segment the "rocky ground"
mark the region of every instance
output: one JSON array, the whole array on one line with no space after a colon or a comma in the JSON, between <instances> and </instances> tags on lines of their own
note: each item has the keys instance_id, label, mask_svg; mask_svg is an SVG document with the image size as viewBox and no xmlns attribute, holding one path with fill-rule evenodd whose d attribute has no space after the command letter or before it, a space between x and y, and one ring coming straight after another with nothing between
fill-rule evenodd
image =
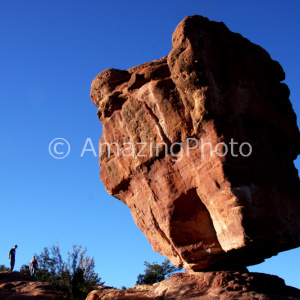
<instances>
[{"instance_id":1,"label":"rocky ground","mask_svg":"<svg viewBox=\"0 0 300 300\"><path fill-rule=\"evenodd\" d=\"M92 292L88 295L87 300L109 300L107 299L122 300L128 299L133 300L140 300L153 299L160 300L166 299L170 300L181 299L197 300L195 299L216 300L234 299L251 300L255 299L259 300L300 299L300 290L292 287L286 286L284 280L276 276L259 273L247 273L231 271L199 272L188 271L188 272L174 274L168 279L153 285L146 285L136 286L126 290L122 290L106 287L99 287L99 289Z\"/></svg>"},{"instance_id":2,"label":"rocky ground","mask_svg":"<svg viewBox=\"0 0 300 300\"><path fill-rule=\"evenodd\" d=\"M50 284L45 282L31 281L30 276L19 272L0 272L0 300L17 300L21 299L28 300L53 300L64 299L61 293L55 290L55 288Z\"/></svg>"},{"instance_id":3,"label":"rocky ground","mask_svg":"<svg viewBox=\"0 0 300 300\"><path fill-rule=\"evenodd\" d=\"M153 285L145 285L135 286L126 290L120 290L110 287L100 287L89 294L86 300L140 300L149 299L164 300L187 299L192 300L196 299L215 300L235 299L250 300L256 299L259 300L300 299L300 290L292 287L286 286L284 280L276 276L259 273L253 273L237 271L222 271L202 272L186 271L188 272L174 274L168 279ZM28 275L17 272L0 272L0 299L3 300L49 300L64 299L61 293L56 290L51 284L43 282L31 281Z\"/></svg>"}]
</instances>

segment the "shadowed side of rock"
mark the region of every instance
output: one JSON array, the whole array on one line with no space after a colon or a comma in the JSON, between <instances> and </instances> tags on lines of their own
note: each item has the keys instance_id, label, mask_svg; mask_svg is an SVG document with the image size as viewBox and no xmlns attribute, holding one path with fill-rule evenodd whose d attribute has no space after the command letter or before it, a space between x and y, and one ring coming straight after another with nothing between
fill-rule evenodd
<instances>
[{"instance_id":1,"label":"shadowed side of rock","mask_svg":"<svg viewBox=\"0 0 300 300\"><path fill-rule=\"evenodd\" d=\"M173 275L168 279L153 285L146 285L136 286L126 290L119 290L111 288L103 288L93 291L88 295L87 300L107 300L111 299L118 300L124 300L126 299L135 300L158 299L156 300L195 299L211 300L240 299L244 300L255 299L263 300L296 299L300 299L300 290L286 286L283 280L279 277L260 273L244 273L231 271L209 272L197 272L189 271L184 273L178 273Z\"/></svg>"}]
</instances>

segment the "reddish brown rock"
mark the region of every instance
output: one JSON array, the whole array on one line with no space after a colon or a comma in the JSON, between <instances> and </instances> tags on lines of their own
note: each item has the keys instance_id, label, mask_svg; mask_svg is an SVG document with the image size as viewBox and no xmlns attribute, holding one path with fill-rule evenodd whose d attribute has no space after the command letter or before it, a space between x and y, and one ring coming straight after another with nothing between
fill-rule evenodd
<instances>
[{"instance_id":1,"label":"reddish brown rock","mask_svg":"<svg viewBox=\"0 0 300 300\"><path fill-rule=\"evenodd\" d=\"M36 300L34 299L43 300L60 300L64 299L63 294L55 289L50 283L42 282L35 281L35 282L30 281L30 275L24 274L17 272L8 272L4 271L0 273L0 299L13 300L22 300L20 299L29 300Z\"/></svg>"},{"instance_id":2,"label":"reddish brown rock","mask_svg":"<svg viewBox=\"0 0 300 300\"><path fill-rule=\"evenodd\" d=\"M259 300L300 299L300 290L286 286L283 280L279 277L260 273L245 273L229 271L209 272L194 272L190 271L183 273L178 273L173 275L168 279L153 285L146 285L136 286L126 290L119 290L112 288L101 287L89 294L86 300L108 300L112 299L117 300L145 300L150 299L165 300L185 299L194 300L198 299L213 300L237 299L246 300L255 299Z\"/></svg>"},{"instance_id":3,"label":"reddish brown rock","mask_svg":"<svg viewBox=\"0 0 300 300\"><path fill-rule=\"evenodd\" d=\"M300 138L295 115L289 100L289 89L282 81L286 77L279 63L273 61L265 50L239 35L230 31L223 23L213 22L200 16L192 16L185 19L179 24L173 35L173 49L167 57L124 71L109 69L99 74L92 83L91 96L93 102L99 107L98 116L103 125L103 133L100 143L100 176L108 192L129 206L136 224L144 233L155 250L169 258L173 263L188 269L222 269L235 266L256 264L277 253L300 245L300 226L299 177L293 162L300 150Z\"/></svg>"}]
</instances>

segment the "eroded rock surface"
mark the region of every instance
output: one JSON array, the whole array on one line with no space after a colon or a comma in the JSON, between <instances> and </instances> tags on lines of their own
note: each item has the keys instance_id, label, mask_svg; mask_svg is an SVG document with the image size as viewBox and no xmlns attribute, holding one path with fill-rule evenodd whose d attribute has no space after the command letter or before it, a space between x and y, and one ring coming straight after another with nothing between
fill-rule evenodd
<instances>
[{"instance_id":1,"label":"eroded rock surface","mask_svg":"<svg viewBox=\"0 0 300 300\"><path fill-rule=\"evenodd\" d=\"M98 116L103 125L103 134L100 141L100 176L108 192L129 206L135 222L149 240L154 250L169 258L174 264L189 269L224 269L230 266L256 264L277 253L300 245L300 194L298 173L293 163L300 151L300 137L295 114L289 100L289 89L283 82L285 75L278 62L272 60L265 50L239 35L230 31L223 23L213 22L199 15L185 18L178 26L172 37L173 49L167 57L126 70L108 69L99 74L92 83L91 100L99 107Z\"/></svg>"},{"instance_id":2,"label":"eroded rock surface","mask_svg":"<svg viewBox=\"0 0 300 300\"><path fill-rule=\"evenodd\" d=\"M0 299L11 300L35 300L33 299L42 300L61 300L65 299L62 293L58 291L49 283L36 281L32 282L30 279L30 275L19 273L21 272L10 272L4 271L0 273Z\"/></svg>"},{"instance_id":3,"label":"eroded rock surface","mask_svg":"<svg viewBox=\"0 0 300 300\"><path fill-rule=\"evenodd\" d=\"M259 273L246 273L225 271L213 272L190 272L178 273L173 275L168 279L153 285L146 285L136 286L126 290L118 290L113 288L99 287L99 289L92 292L88 295L87 300L106 300L110 299L119 300L140 300L155 299L160 300L166 299L170 300L181 299L197 300L195 299L216 300L239 299L244 300L255 299L259 300L300 299L300 290L286 286L283 279L275 276Z\"/></svg>"}]
</instances>

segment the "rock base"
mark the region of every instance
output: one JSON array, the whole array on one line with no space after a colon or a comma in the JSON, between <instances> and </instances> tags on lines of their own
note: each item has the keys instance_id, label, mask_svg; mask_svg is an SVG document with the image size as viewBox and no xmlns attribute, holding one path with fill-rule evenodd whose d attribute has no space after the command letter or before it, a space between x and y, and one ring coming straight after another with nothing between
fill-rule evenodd
<instances>
[{"instance_id":1,"label":"rock base","mask_svg":"<svg viewBox=\"0 0 300 300\"><path fill-rule=\"evenodd\" d=\"M214 300L227 299L257 299L261 300L280 299L300 299L300 290L292 287L286 286L284 280L276 276L259 273L254 273L230 271L198 272L188 271L183 273L176 273L169 278L159 283L152 285L145 285L135 286L126 290L122 290L106 287L99 287L99 290L92 291L88 296L86 300L106 300L110 299L119 300L128 299L132 300L157 299L161 300L166 299L170 300L175 299L187 299L191 300L196 299Z\"/></svg>"}]
</instances>

